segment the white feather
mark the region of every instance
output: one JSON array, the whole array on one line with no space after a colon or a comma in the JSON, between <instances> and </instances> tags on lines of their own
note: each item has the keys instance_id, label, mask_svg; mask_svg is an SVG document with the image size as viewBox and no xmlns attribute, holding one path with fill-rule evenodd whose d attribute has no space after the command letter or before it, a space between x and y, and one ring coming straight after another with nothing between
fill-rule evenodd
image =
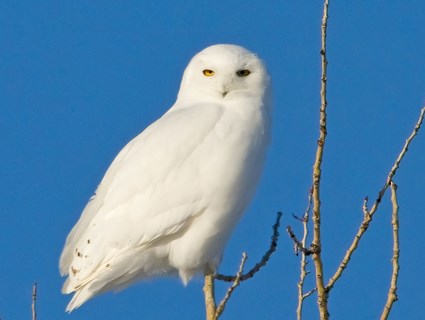
<instances>
[{"instance_id":1,"label":"white feather","mask_svg":"<svg viewBox=\"0 0 425 320\"><path fill-rule=\"evenodd\" d=\"M84 209L80 219L68 236L60 261L60 274L69 276L63 287L63 293L76 293L67 308L70 312L95 295L110 290L122 288L137 280L168 274L179 274L185 284L194 274L215 271L220 262L225 245L232 231L255 191L262 169L270 133L270 93L269 76L260 59L242 47L231 45L216 45L207 48L196 55L185 70L177 101L169 111L134 139L120 152L107 171L95 194ZM214 70L214 75L208 77L203 74L204 69ZM250 70L250 75L241 76L236 73L241 70Z\"/></svg>"}]
</instances>

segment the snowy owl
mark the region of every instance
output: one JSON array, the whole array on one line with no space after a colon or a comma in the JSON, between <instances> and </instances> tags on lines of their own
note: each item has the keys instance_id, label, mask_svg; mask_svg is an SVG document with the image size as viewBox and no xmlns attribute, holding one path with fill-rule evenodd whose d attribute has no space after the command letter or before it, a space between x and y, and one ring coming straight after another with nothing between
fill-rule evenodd
<instances>
[{"instance_id":1,"label":"snowy owl","mask_svg":"<svg viewBox=\"0 0 425 320\"><path fill-rule=\"evenodd\" d=\"M253 195L261 174L270 137L271 113L270 78L262 61L254 54L240 46L219 44L208 47L194 56L184 72L176 102L164 115L126 145L111 164L95 193L86 206L79 220L68 236L60 260L60 273L67 277L62 290L64 294L75 293L66 310L70 312L94 296L107 291L121 289L136 281L163 275L178 274L185 285L195 274L215 272L220 262L226 242Z\"/></svg>"}]
</instances>

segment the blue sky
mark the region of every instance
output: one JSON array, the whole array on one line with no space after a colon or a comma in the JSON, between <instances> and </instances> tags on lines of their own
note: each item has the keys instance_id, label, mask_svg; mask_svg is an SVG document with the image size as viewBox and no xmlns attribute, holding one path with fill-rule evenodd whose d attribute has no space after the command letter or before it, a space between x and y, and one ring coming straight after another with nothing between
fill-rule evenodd
<instances>
[{"instance_id":1,"label":"blue sky","mask_svg":"<svg viewBox=\"0 0 425 320\"><path fill-rule=\"evenodd\" d=\"M284 210L283 225L291 224L299 235L301 228L289 213L301 214L306 206L318 133L321 1L180 1L76 1L3 1L0 5L0 146L2 155L0 159L0 240L2 256L0 266L0 316L1 320L30 319L31 287L36 280L39 285L38 309L39 319L203 319L204 313L201 277L184 288L178 279L160 279L137 284L119 294L109 293L94 299L70 315L63 313L69 297L59 293L62 282L57 266L64 240L115 155L128 141L165 112L174 102L183 70L191 57L206 46L218 43L232 43L242 45L259 54L267 64L274 83L274 136L263 180L254 200L230 241L220 270L226 274L237 270L242 251L248 252L248 267L260 258L268 246L276 210ZM323 211L323 254L326 279L332 275L356 232L362 218L361 205L365 195L374 199L405 140L413 127L425 98L425 2L421 1L332 1L330 7L328 58L329 134L324 157L322 197ZM423 246L425 161L425 132L421 132L410 149L395 179L399 186L401 249L399 297L392 314L393 319L418 319L423 312L424 264ZM386 195L382 206L344 276L332 291L329 307L333 319L377 319L385 303L391 270L391 232L389 199ZM237 289L221 319L295 319L299 257L294 256L290 239L282 229L278 251L263 271ZM317 319L314 295L305 305L305 319ZM226 287L219 284L218 296L222 295ZM306 288L313 287L311 275Z\"/></svg>"}]
</instances>

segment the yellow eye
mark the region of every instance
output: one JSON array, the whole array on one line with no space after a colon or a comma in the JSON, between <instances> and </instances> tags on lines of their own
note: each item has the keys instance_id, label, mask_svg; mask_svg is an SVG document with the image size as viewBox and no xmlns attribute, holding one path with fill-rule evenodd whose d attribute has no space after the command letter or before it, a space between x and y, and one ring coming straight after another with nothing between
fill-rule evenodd
<instances>
[{"instance_id":1,"label":"yellow eye","mask_svg":"<svg viewBox=\"0 0 425 320\"><path fill-rule=\"evenodd\" d=\"M216 73L214 71L209 69L205 69L204 71L203 69L203 74L208 77L212 76Z\"/></svg>"},{"instance_id":2,"label":"yellow eye","mask_svg":"<svg viewBox=\"0 0 425 320\"><path fill-rule=\"evenodd\" d=\"M241 77L245 77L249 75L251 73L250 71L246 69L241 69L243 70L240 70L236 72L237 76Z\"/></svg>"}]
</instances>

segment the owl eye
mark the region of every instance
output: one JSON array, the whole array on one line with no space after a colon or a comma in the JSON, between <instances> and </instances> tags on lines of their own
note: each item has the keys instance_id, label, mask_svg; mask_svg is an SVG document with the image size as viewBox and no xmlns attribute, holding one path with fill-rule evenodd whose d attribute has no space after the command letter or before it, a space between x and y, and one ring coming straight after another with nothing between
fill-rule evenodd
<instances>
[{"instance_id":1,"label":"owl eye","mask_svg":"<svg viewBox=\"0 0 425 320\"><path fill-rule=\"evenodd\" d=\"M203 74L208 77L212 76L216 73L214 71L209 69L205 69L204 71L203 69Z\"/></svg>"},{"instance_id":2,"label":"owl eye","mask_svg":"<svg viewBox=\"0 0 425 320\"><path fill-rule=\"evenodd\" d=\"M241 77L245 77L249 75L251 73L250 71L246 69L241 69L243 70L239 70L236 72L237 76Z\"/></svg>"}]
</instances>

